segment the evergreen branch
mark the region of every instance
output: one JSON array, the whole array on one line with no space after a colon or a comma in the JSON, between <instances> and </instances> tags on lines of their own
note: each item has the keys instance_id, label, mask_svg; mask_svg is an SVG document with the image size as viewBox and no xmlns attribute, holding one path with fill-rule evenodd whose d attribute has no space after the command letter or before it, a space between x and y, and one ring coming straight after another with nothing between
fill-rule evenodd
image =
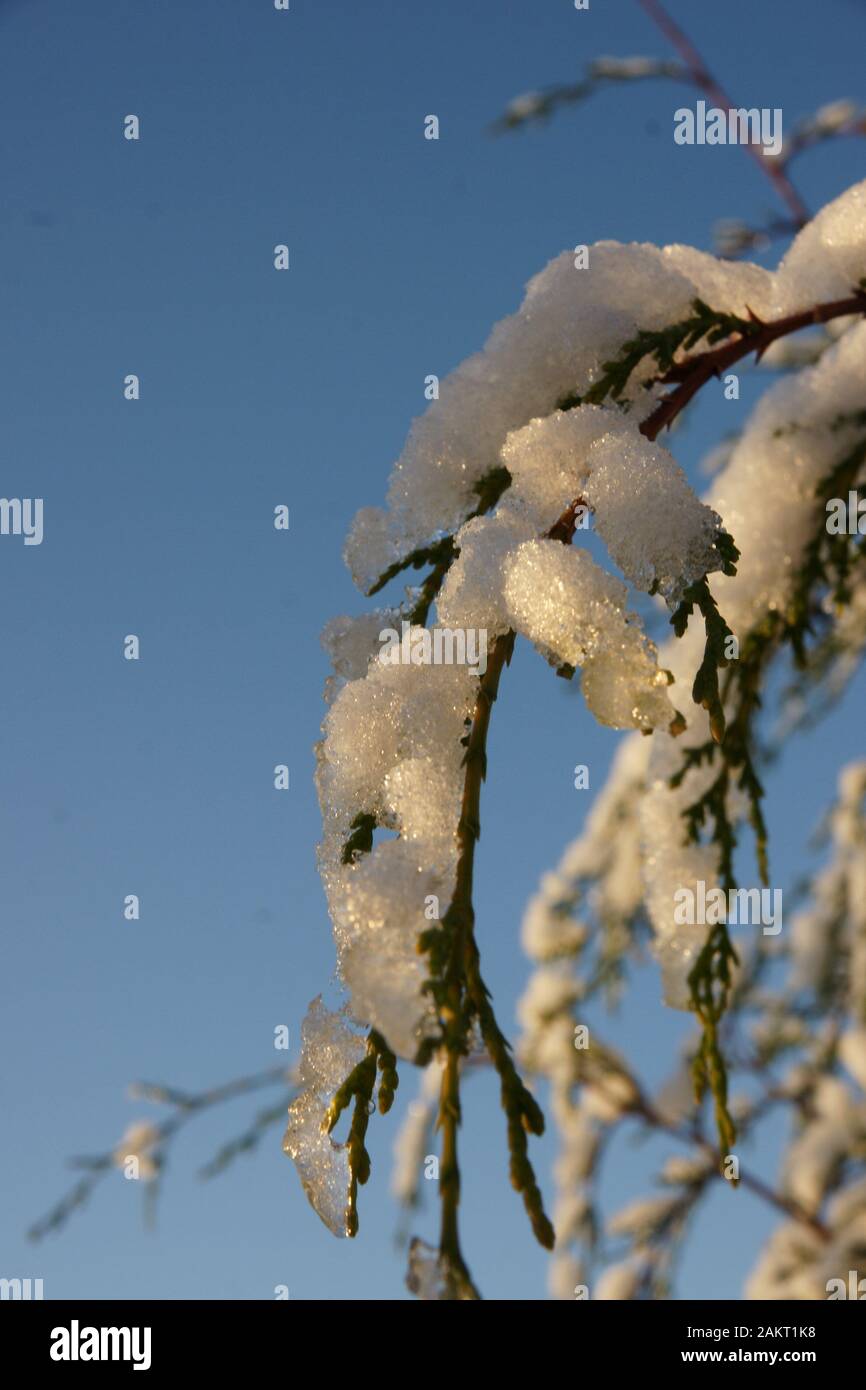
<instances>
[{"instance_id":1,"label":"evergreen branch","mask_svg":"<svg viewBox=\"0 0 866 1390\"><path fill-rule=\"evenodd\" d=\"M478 1297L461 1252L458 1225L460 1179L457 1152L457 1135L460 1122L459 1061L468 1054L473 1002L468 996L465 962L474 945L473 879L475 846L480 835L480 792L486 772L486 742L491 711L497 696L502 670L511 659L515 637L512 631L497 638L485 673L480 682L464 758L466 772L457 834L458 854L454 893L442 921L419 936L418 949L429 956L430 978L426 987L434 999L443 1023L441 1045L445 1053L438 1122L443 1135L440 1173L441 1224L439 1254L452 1297Z\"/></svg>"},{"instance_id":2,"label":"evergreen branch","mask_svg":"<svg viewBox=\"0 0 866 1390\"><path fill-rule=\"evenodd\" d=\"M850 537L829 534L826 525L826 503L838 494L852 491L866 463L866 436L845 454L815 489L815 531L804 552L794 589L784 610L771 610L748 634L738 659L728 664L724 703L734 704L731 725L716 742L685 750L683 764L670 780L671 787L679 787L690 768L721 758L724 773L737 773L737 784L749 799L749 818L756 837L756 849L762 882L768 882L766 826L762 810L763 789L756 768L752 727L761 706L760 687L768 665L783 645L790 647L798 666L807 661L807 646L821 592L844 593L851 562ZM689 839L695 842L710 811L715 823L713 838L720 845L721 873L732 877L731 857L736 838L727 816L725 801L717 781L694 803L684 809ZM684 623L679 609L672 620ZM864 553L861 547L854 547L857 554Z\"/></svg>"},{"instance_id":3,"label":"evergreen branch","mask_svg":"<svg viewBox=\"0 0 866 1390\"><path fill-rule=\"evenodd\" d=\"M406 619L414 626L426 626L430 608L437 597L448 571L459 553L453 539L448 537L450 544L443 548L441 557L424 580L415 602L405 615Z\"/></svg>"},{"instance_id":4,"label":"evergreen branch","mask_svg":"<svg viewBox=\"0 0 866 1390\"><path fill-rule=\"evenodd\" d=\"M738 361L754 352L759 360L772 343L804 328L829 322L837 318L866 313L866 284L861 280L859 287L847 298L817 304L803 311L764 323L753 316L750 331L675 363L657 379L664 384L678 383L640 426L640 430L648 439L655 440L662 429L669 425L702 387L711 379L719 376Z\"/></svg>"},{"instance_id":5,"label":"evergreen branch","mask_svg":"<svg viewBox=\"0 0 866 1390\"><path fill-rule=\"evenodd\" d=\"M728 1080L726 1063L720 1048L718 1032L720 1022L726 1011L731 991L732 969L739 960L731 942L726 923L720 922L713 927L688 978L694 1009L702 1024L702 1035L693 1062L692 1072L696 1101L699 1105L708 1090L712 1096L722 1156L731 1153L736 1139L736 1128L728 1108Z\"/></svg>"},{"instance_id":6,"label":"evergreen branch","mask_svg":"<svg viewBox=\"0 0 866 1390\"><path fill-rule=\"evenodd\" d=\"M527 1133L542 1134L544 1115L516 1072L506 1040L498 1026L481 974L478 950L474 935L473 880L475 847L480 836L480 795L487 768L486 746L490 717L504 666L510 662L516 634L511 630L498 638L479 688L470 729L465 741L464 765L466 772L457 836L458 856L454 894L442 921L419 936L418 949L428 956L430 975L425 987L435 1000L444 1027L440 1044L445 1052L438 1125L443 1130L443 1159L440 1171L441 1224L440 1259L453 1297L477 1297L461 1252L457 1221L460 1187L456 1137L460 1121L459 1064L468 1053L468 1039L473 1021L478 1019L483 1041L500 1078L502 1104L507 1120L512 1185L521 1193L535 1235L542 1245L551 1249L554 1237L528 1155ZM574 500L547 534L549 538L568 544L572 540L581 499ZM437 1043L431 1039L419 1050L418 1065L428 1062Z\"/></svg>"},{"instance_id":7,"label":"evergreen branch","mask_svg":"<svg viewBox=\"0 0 866 1390\"><path fill-rule=\"evenodd\" d=\"M459 552L452 534L447 534L423 546L416 548L387 568L366 593L371 597L377 593L399 574L409 568L419 569L429 564L433 566L433 573L425 582L422 594L432 588L422 616L414 616L420 609L420 600L408 615L412 621L421 624L426 620L426 613L435 596L448 569ZM472 485L472 490L478 498L478 505L464 517L464 522L483 515L492 510L511 483L511 476L506 466L498 465L490 469Z\"/></svg>"},{"instance_id":8,"label":"evergreen branch","mask_svg":"<svg viewBox=\"0 0 866 1390\"><path fill-rule=\"evenodd\" d=\"M507 1118L508 1143L510 1156L510 1178L513 1188L521 1194L535 1237L545 1249L552 1249L555 1238L553 1228L544 1211L543 1200L528 1154L528 1135L542 1136L546 1124L542 1111L520 1077L512 1058L510 1045L499 1028L492 1006L490 993L480 974L480 962L477 948L473 940L467 947L467 984L475 1015L478 1019L483 1040L500 1079L501 1103Z\"/></svg>"},{"instance_id":9,"label":"evergreen branch","mask_svg":"<svg viewBox=\"0 0 866 1390\"><path fill-rule=\"evenodd\" d=\"M440 1189L441 1213L439 1252L440 1266L444 1280L446 1297L450 1300L478 1300L481 1296L472 1279L460 1246L458 1217L461 1185L458 1157L457 1137L461 1119L459 1084L460 1048L452 1046L446 1050L440 1095L438 1127L442 1132L442 1142L439 1185Z\"/></svg>"},{"instance_id":10,"label":"evergreen branch","mask_svg":"<svg viewBox=\"0 0 866 1390\"><path fill-rule=\"evenodd\" d=\"M732 777L747 797L761 881L769 883L767 828L762 807L763 789L755 764L753 726L761 705L760 690L768 665L782 645L789 645L799 666L806 661L806 646L819 591L844 592L850 563L850 537L829 535L826 524L826 503L840 492L846 494L853 488L866 462L866 437L849 450L815 489L815 532L804 553L794 590L784 612L773 610L749 633L739 659L730 667L724 698L735 709L729 728L713 729L713 742L688 750L679 771L669 780L672 787L680 786L690 768L721 761L719 773L697 800L683 809L687 842L700 843L702 829L711 821L710 841L718 847L720 880L726 892L736 887L733 864L737 836L727 808ZM727 1074L717 1031L729 1004L733 966L737 960L725 922L714 925L689 977L693 1005L704 1029L692 1071L699 1101L708 1089L713 1096L722 1149L730 1149L735 1139L727 1102ZM859 421L859 411L831 423L831 430ZM721 710L717 681L711 695Z\"/></svg>"},{"instance_id":11,"label":"evergreen branch","mask_svg":"<svg viewBox=\"0 0 866 1390\"><path fill-rule=\"evenodd\" d=\"M654 383L676 386L639 426L640 432L653 442L665 427L669 427L700 389L743 358L755 353L758 361L773 343L797 332L844 317L866 314L866 277L848 298L818 303L802 311L765 323L750 311L749 319L715 310L698 298L692 301L692 315L660 330L641 330L623 345L616 357L602 364L602 376L581 396L574 393L558 401L558 409L573 409L584 403L601 404L607 397L620 402L633 372L647 355L655 358L660 370ZM677 360L676 353L688 350L704 338L715 345Z\"/></svg>"},{"instance_id":12,"label":"evergreen branch","mask_svg":"<svg viewBox=\"0 0 866 1390\"><path fill-rule=\"evenodd\" d=\"M399 1083L396 1057L381 1034L371 1029L371 1038L377 1053L377 1063L380 1074L378 1096L378 1111L383 1115L390 1112Z\"/></svg>"},{"instance_id":13,"label":"evergreen branch","mask_svg":"<svg viewBox=\"0 0 866 1390\"><path fill-rule=\"evenodd\" d=\"M549 1248L554 1238L527 1153L527 1134L543 1132L542 1113L513 1066L507 1042L498 1027L481 975L474 929L472 890L475 846L480 835L480 789L486 774L486 743L489 720L503 668L510 660L516 635L511 630L498 638L479 688L465 747L465 778L458 831L458 855L454 894L442 921L419 935L418 950L427 955L430 974L425 986L436 1003L442 1027L441 1037L424 1042L415 1060L422 1066L439 1047L444 1054L438 1123L443 1135L440 1174L441 1217L439 1259L448 1298L479 1298L461 1251L458 1220L460 1194L458 1135L461 1118L460 1067L469 1052L472 1026L477 1020L484 1044L500 1077L502 1105L507 1117L512 1185L521 1192L537 1239ZM680 383L640 427L645 437L653 440L707 381L728 364L753 351L760 355L772 341L807 325L866 310L866 285L850 297L768 324L719 313L696 299L691 317L656 334L640 333L626 344L617 360L604 364L605 374L584 400L621 396L637 364L649 353L655 357L664 380ZM717 1033L732 988L732 967L738 959L723 923L711 933L689 978L695 1008L704 1028L693 1068L697 1093L712 1092L721 1144L729 1150L736 1135L727 1102L727 1075ZM680 636L696 606L704 618L708 638L693 689L694 699L708 710L713 739L720 744L726 732L717 671L730 662L724 644L733 635L719 612L705 577L690 587L671 621ZM346 1222L352 1235L357 1229L357 1186L369 1177L369 1157L364 1142L376 1072L377 1049L370 1036L366 1055L334 1097L325 1124L331 1130L342 1110L355 1101L349 1144L351 1179ZM725 812L729 773L727 765L701 804L693 809L692 830L696 836L709 816L725 835L724 870L731 877L735 840ZM435 565L419 597L424 616L458 550L448 536L405 562ZM342 857L345 864L371 848L376 819L364 811L356 817ZM766 837L759 806L760 786L748 755L741 767L744 783L757 808L754 823ZM571 503L547 536L571 543L579 499ZM715 542L725 574L734 574L738 553L731 537L721 530ZM479 513L495 505L511 478L504 469L486 492L479 488ZM714 346L680 362L675 356L705 339Z\"/></svg>"},{"instance_id":14,"label":"evergreen branch","mask_svg":"<svg viewBox=\"0 0 866 1390\"><path fill-rule=\"evenodd\" d=\"M367 1184L371 1170L371 1162L365 1139L373 1104L372 1100L378 1070L381 1074L378 1102L380 1113L385 1114L391 1107L398 1082L395 1057L380 1033L372 1029L367 1037L365 1054L335 1093L322 1122L322 1128L328 1135L332 1132L344 1111L353 1103L353 1113L347 1140L348 1162L350 1176L346 1212L346 1234L352 1239L359 1229L357 1199L358 1186Z\"/></svg>"},{"instance_id":15,"label":"evergreen branch","mask_svg":"<svg viewBox=\"0 0 866 1390\"><path fill-rule=\"evenodd\" d=\"M743 339L757 333L759 325L755 319L747 320L726 312L714 310L698 297L691 302L692 313L685 319L657 330L641 330L623 345L616 358L602 363L602 375L582 397L570 397L565 404L567 408L574 404L601 404L609 397L617 402L621 400L633 373L645 358L654 357L661 377L674 370L677 351L688 351L704 339L711 345L737 334Z\"/></svg>"},{"instance_id":16,"label":"evergreen branch","mask_svg":"<svg viewBox=\"0 0 866 1390\"><path fill-rule=\"evenodd\" d=\"M374 596L399 574L409 568L421 569L428 564L438 566L453 548L453 536L447 535L431 543L414 549L388 567L367 592L368 597Z\"/></svg>"},{"instance_id":17,"label":"evergreen branch","mask_svg":"<svg viewBox=\"0 0 866 1390\"><path fill-rule=\"evenodd\" d=\"M720 743L725 735L725 716L719 689L718 670L727 666L730 658L726 651L727 643L736 639L721 615L705 575L687 588L682 600L670 619L677 638L684 635L689 619L696 606L704 618L706 634L704 654L694 679L692 691L693 701L708 711L711 734L714 741ZM734 562L726 560L723 573L736 574ZM725 550L734 545L727 533L722 532Z\"/></svg>"}]
</instances>

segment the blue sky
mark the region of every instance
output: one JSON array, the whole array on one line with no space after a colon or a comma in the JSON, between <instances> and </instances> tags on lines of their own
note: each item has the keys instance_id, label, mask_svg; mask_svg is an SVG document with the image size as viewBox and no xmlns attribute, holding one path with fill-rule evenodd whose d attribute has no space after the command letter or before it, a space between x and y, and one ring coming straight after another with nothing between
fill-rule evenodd
<instances>
[{"instance_id":1,"label":"blue sky","mask_svg":"<svg viewBox=\"0 0 866 1390\"><path fill-rule=\"evenodd\" d=\"M370 1127L374 1174L362 1196L360 1238L338 1243L310 1211L278 1136L213 1184L199 1184L193 1172L257 1105L240 1103L193 1126L174 1152L155 1232L144 1231L133 1185L114 1177L60 1235L33 1248L23 1232L67 1184L66 1156L105 1148L148 1109L125 1098L126 1084L141 1076L193 1089L274 1064L273 1027L286 1022L296 1042L307 1002L330 983L335 958L313 855L320 827L311 778L326 666L317 635L329 616L363 608L339 555L355 508L379 502L429 373L443 374L481 345L494 321L517 307L525 281L564 247L605 237L708 245L718 217L776 213L773 191L741 149L676 147L672 119L683 89L658 83L611 89L541 128L494 140L486 127L517 92L572 79L598 54L670 53L634 0L611 0L578 14L568 0L355 4L297 0L282 14L267 0L78 0L0 0L0 99L6 146L2 192L2 495L45 498L45 542L0 541L5 697L0 736L0 855L4 933L0 1275L44 1278L46 1297L268 1298L280 1283L297 1299L406 1298L387 1182L399 1113ZM572 787L574 763L587 762L597 789L616 743L529 648L519 647L493 727L476 897L485 972L508 1030L527 969L518 942L519 915L539 876L580 828L590 797ZM670 2L719 77L742 104L782 108L786 124L835 97L862 98L866 5L802 0L701 6ZM546 1263L507 1184L504 1127L491 1079L468 1087L463 1142L465 1252L488 1298L544 1298ZM789 883L842 761L861 752L862 679L833 718L769 777L774 882ZM715 1195L686 1251L677 1292L684 1298L734 1297L772 1216L744 1191ZM688 1021L661 1008L657 977L649 971L627 1011L605 1030L653 1082L665 1075ZM848 142L804 157L798 181L814 209L862 175L864 145ZM743 419L754 389L745 383L741 402L705 401L675 445L685 467ZM617 1146L607 1193L611 1202L649 1191L655 1147ZM778 1135L750 1160L772 1176ZM411 1229L433 1237L437 1214L431 1201ZM273 271L273 246L290 245L291 271ZM141 661L122 660L125 634L141 637ZM141 141L122 139L125 114L140 115ZM290 765L291 790L273 790L274 764ZM123 920L123 896L140 895L141 920ZM123 401L122 380L140 375L141 401ZM288 534L270 524L277 503L291 507ZM440 141L422 139L426 114L440 116ZM547 1192L552 1143L536 1146Z\"/></svg>"}]
</instances>

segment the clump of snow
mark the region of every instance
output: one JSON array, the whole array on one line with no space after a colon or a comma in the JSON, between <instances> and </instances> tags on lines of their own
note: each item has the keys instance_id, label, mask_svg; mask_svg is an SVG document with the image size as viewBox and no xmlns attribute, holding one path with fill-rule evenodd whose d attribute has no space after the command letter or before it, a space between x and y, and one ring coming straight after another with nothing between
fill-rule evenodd
<instances>
[{"instance_id":1,"label":"clump of snow","mask_svg":"<svg viewBox=\"0 0 866 1390\"><path fill-rule=\"evenodd\" d=\"M505 600L513 629L529 638L552 662L585 668L583 687L587 703L601 722L617 728L637 727L643 730L670 726L676 714L667 697L667 677L656 665L654 645L645 638L634 615L625 612L626 586L598 566L584 550L569 548L553 540L536 540L522 544L505 565Z\"/></svg>"},{"instance_id":2,"label":"clump of snow","mask_svg":"<svg viewBox=\"0 0 866 1390\"><path fill-rule=\"evenodd\" d=\"M365 507L357 512L344 546L343 558L355 582L362 591L367 592L385 571L401 558L401 550L398 544L399 537L392 532L390 520L387 511L377 507Z\"/></svg>"},{"instance_id":3,"label":"clump of snow","mask_svg":"<svg viewBox=\"0 0 866 1390\"><path fill-rule=\"evenodd\" d=\"M601 374L602 364L641 328L650 330L685 317L696 292L694 283L678 271L656 246L602 242L589 247L588 266L580 269L573 252L564 252L529 282L521 309L495 327L483 351L468 359L440 383L440 396L413 425L405 447L392 472L386 515L367 507L356 517L345 552L356 580L366 589L399 552L403 555L442 531L454 532L478 503L475 485L497 465L507 434L536 417L550 415L562 398L585 392ZM635 402L655 368L653 362L637 369L625 397Z\"/></svg>"},{"instance_id":4,"label":"clump of snow","mask_svg":"<svg viewBox=\"0 0 866 1390\"><path fill-rule=\"evenodd\" d=\"M440 847L436 857L443 872L453 871L456 866L456 828L459 817L462 785L456 769L443 767L428 756L408 759L396 765L385 777L384 803L387 815L399 829L404 842L424 846L428 855L436 847Z\"/></svg>"},{"instance_id":5,"label":"clump of snow","mask_svg":"<svg viewBox=\"0 0 866 1390\"><path fill-rule=\"evenodd\" d=\"M602 242L589 247L586 266L571 252L564 252L529 282L521 309L495 327L484 348L441 381L439 398L414 422L405 447L392 472L387 509L365 508L357 515L346 548L346 558L358 583L366 590L396 559L444 532L455 532L478 503L477 485L500 461L509 434L553 413L563 399L584 395L600 376L604 366L639 330L652 331L688 317L694 298L741 317L781 315L816 301L847 296L866 273L866 238L863 233L866 182L848 190L803 229L775 274L744 262L722 261L686 246L659 247ZM635 371L623 397L635 420L641 419L654 397L646 389L657 368L649 357ZM537 500L547 516L552 512L552 478L544 478Z\"/></svg>"},{"instance_id":6,"label":"clump of snow","mask_svg":"<svg viewBox=\"0 0 866 1390\"><path fill-rule=\"evenodd\" d=\"M503 507L524 517L535 534L548 531L571 503L583 494L591 465L590 460L594 450L609 440L613 445L637 432L618 407L587 405L577 409L561 410L542 418L537 418L507 436L502 451L502 460L511 474L512 482L503 500Z\"/></svg>"},{"instance_id":7,"label":"clump of snow","mask_svg":"<svg viewBox=\"0 0 866 1390\"><path fill-rule=\"evenodd\" d=\"M344 615L331 619L322 631L321 642L330 659L335 675L348 681L361 679L366 673L370 660L378 655L381 649L380 632L390 628L399 629L399 613L393 609L378 609L367 613L352 617Z\"/></svg>"},{"instance_id":8,"label":"clump of snow","mask_svg":"<svg viewBox=\"0 0 866 1390\"><path fill-rule=\"evenodd\" d=\"M422 1301L448 1301L456 1298L471 1297L468 1293L455 1293L458 1283L446 1257L440 1255L439 1251L416 1236L410 1242L406 1283L409 1291Z\"/></svg>"},{"instance_id":9,"label":"clump of snow","mask_svg":"<svg viewBox=\"0 0 866 1390\"><path fill-rule=\"evenodd\" d=\"M626 586L595 563L585 550L567 547L556 541L544 539L526 542L518 547L506 562L504 593L508 614L514 627L554 660L577 666L604 650L611 639L611 628L622 628L625 621Z\"/></svg>"},{"instance_id":10,"label":"clump of snow","mask_svg":"<svg viewBox=\"0 0 866 1390\"><path fill-rule=\"evenodd\" d=\"M660 592L672 609L678 605L686 588L704 575L720 569L721 560L714 546L721 524L720 515L699 501L670 451L645 439L635 428L625 437L611 436L594 446L586 492L594 512L594 528L605 542L615 563L638 590Z\"/></svg>"},{"instance_id":11,"label":"clump of snow","mask_svg":"<svg viewBox=\"0 0 866 1390\"><path fill-rule=\"evenodd\" d=\"M617 729L636 728L647 734L654 729L671 729L676 714L668 695L669 676L656 665L656 647L633 627L625 627L618 648L603 652L586 662L580 686L588 708L602 725Z\"/></svg>"},{"instance_id":12,"label":"clump of snow","mask_svg":"<svg viewBox=\"0 0 866 1390\"><path fill-rule=\"evenodd\" d=\"M343 876L342 891L333 906L334 927L339 949L340 973L350 992L353 1016L379 1029L397 1054L412 1061L424 1036L435 1034L437 1018L430 997L423 989L427 974L426 962L417 949L418 934L431 924L424 912L431 896L447 907L454 881L428 867L416 844L398 838L377 845Z\"/></svg>"},{"instance_id":13,"label":"clump of snow","mask_svg":"<svg viewBox=\"0 0 866 1390\"><path fill-rule=\"evenodd\" d=\"M848 298L866 275L866 180L851 187L821 210L798 234L775 272L773 314L779 317L807 308L814 303Z\"/></svg>"},{"instance_id":14,"label":"clump of snow","mask_svg":"<svg viewBox=\"0 0 866 1390\"><path fill-rule=\"evenodd\" d=\"M436 1019L430 997L423 989L427 973L426 959L418 953L418 934L445 913L453 893L462 782L463 738L479 682L466 665L385 665L373 659L363 679L349 680L339 691L325 719L317 776L326 832L318 855L338 946L340 975L348 990L354 1018L379 1029L397 1055L413 1060L421 1040L435 1032ZM344 853L357 815L367 815L400 838L385 840L344 863Z\"/></svg>"},{"instance_id":15,"label":"clump of snow","mask_svg":"<svg viewBox=\"0 0 866 1390\"><path fill-rule=\"evenodd\" d=\"M309 1006L302 1028L302 1050L299 1068L300 1093L289 1107L283 1150L294 1162L309 1201L326 1226L337 1236L347 1236L347 1206L350 1178L347 1147L335 1141L323 1128L326 1112L335 1093L364 1055L365 1043L351 1028L344 1010L336 1013L328 1010L319 995Z\"/></svg>"},{"instance_id":16,"label":"clump of snow","mask_svg":"<svg viewBox=\"0 0 866 1390\"><path fill-rule=\"evenodd\" d=\"M475 697L478 681L467 665L382 665L378 660L371 662L366 678L348 681L337 694L323 724L324 739L320 749L317 777L325 827L324 861L329 864L347 839L350 823L359 812L382 816L386 813L385 780L398 764L412 757L431 757L446 775L456 776L464 753L460 743Z\"/></svg>"},{"instance_id":17,"label":"clump of snow","mask_svg":"<svg viewBox=\"0 0 866 1390\"><path fill-rule=\"evenodd\" d=\"M523 517L501 509L493 516L473 519L460 529L456 538L460 553L448 572L437 601L437 614L441 624L457 628L474 628L486 631L488 643L509 629L511 619L504 593L504 566L520 544L536 535L536 528Z\"/></svg>"},{"instance_id":18,"label":"clump of snow","mask_svg":"<svg viewBox=\"0 0 866 1390\"><path fill-rule=\"evenodd\" d=\"M527 519L537 531L548 531L569 505L578 499L589 504L594 515L594 526L623 575L639 590L661 592L672 608L678 604L685 588L703 575L719 569L721 560L714 546L722 522L718 514L699 501L669 450L644 438L635 421L614 408L588 405L535 420L507 437L502 456L513 477L501 508Z\"/></svg>"},{"instance_id":19,"label":"clump of snow","mask_svg":"<svg viewBox=\"0 0 866 1390\"><path fill-rule=\"evenodd\" d=\"M686 245L676 244L663 247L663 257L694 284L697 297L714 309L748 319L750 313L763 320L772 315L775 278L772 272L746 261L725 260Z\"/></svg>"},{"instance_id":20,"label":"clump of snow","mask_svg":"<svg viewBox=\"0 0 866 1390\"><path fill-rule=\"evenodd\" d=\"M856 427L838 428L839 417L862 409L866 358L866 324L858 324L847 332L813 365L781 380L761 398L731 456L730 462L714 483L709 502L722 515L742 554L735 577L719 576L711 585L727 622L741 638L768 610L783 609L799 572L800 559L816 525L815 490L856 437Z\"/></svg>"},{"instance_id":21,"label":"clump of snow","mask_svg":"<svg viewBox=\"0 0 866 1390\"><path fill-rule=\"evenodd\" d=\"M151 1181L158 1175L159 1165L155 1153L159 1146L160 1136L158 1128L148 1121L137 1121L130 1124L119 1141L113 1153L113 1163L120 1168L125 1168L130 1158L137 1161L137 1175L140 1180Z\"/></svg>"}]
</instances>

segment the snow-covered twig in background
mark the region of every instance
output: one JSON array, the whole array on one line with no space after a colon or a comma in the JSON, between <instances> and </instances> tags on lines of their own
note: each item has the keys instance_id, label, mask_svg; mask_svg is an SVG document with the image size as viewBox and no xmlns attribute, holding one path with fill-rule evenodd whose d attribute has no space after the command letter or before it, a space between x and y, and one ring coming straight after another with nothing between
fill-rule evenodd
<instances>
[{"instance_id":1,"label":"snow-covered twig in background","mask_svg":"<svg viewBox=\"0 0 866 1390\"><path fill-rule=\"evenodd\" d=\"M169 1114L163 1121L133 1121L113 1148L99 1154L69 1160L70 1166L82 1170L84 1175L28 1232L30 1239L37 1240L63 1226L70 1215L84 1204L99 1181L111 1171L128 1169L130 1159L135 1160L134 1176L142 1182L149 1213L153 1214L159 1184L170 1145L183 1127L204 1111L259 1090L279 1087L282 1093L279 1102L258 1112L241 1134L223 1144L215 1155L200 1171L200 1177L209 1178L218 1175L243 1153L252 1152L269 1129L284 1120L287 1103L294 1094L296 1079L292 1068L281 1066L224 1083L203 1092L190 1093L171 1087L149 1083L137 1083L129 1089L131 1098L172 1107Z\"/></svg>"}]
</instances>

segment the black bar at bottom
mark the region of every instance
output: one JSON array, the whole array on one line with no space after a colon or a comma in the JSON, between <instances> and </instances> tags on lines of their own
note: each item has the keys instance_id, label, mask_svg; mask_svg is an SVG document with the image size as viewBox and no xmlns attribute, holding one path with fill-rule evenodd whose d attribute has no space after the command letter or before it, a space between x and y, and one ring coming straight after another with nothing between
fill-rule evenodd
<instances>
[{"instance_id":1,"label":"black bar at bottom","mask_svg":"<svg viewBox=\"0 0 866 1390\"><path fill-rule=\"evenodd\" d=\"M4 1301L0 1313L5 1363L13 1359L27 1371L49 1372L51 1377L98 1376L101 1369L160 1379L187 1370L250 1375L272 1363L291 1376L298 1349L288 1339L308 1327L308 1312L296 1302L157 1301ZM586 1338L612 1374L629 1369L663 1373L674 1367L699 1371L707 1366L760 1367L770 1371L806 1366L826 1377L839 1365L857 1365L865 1329L862 1313L834 1302L771 1303L709 1302L609 1303L585 1301L551 1306L552 1332ZM328 1345L326 1312L307 1346L312 1357L320 1335ZM581 1342L574 1343L578 1359Z\"/></svg>"}]
</instances>

